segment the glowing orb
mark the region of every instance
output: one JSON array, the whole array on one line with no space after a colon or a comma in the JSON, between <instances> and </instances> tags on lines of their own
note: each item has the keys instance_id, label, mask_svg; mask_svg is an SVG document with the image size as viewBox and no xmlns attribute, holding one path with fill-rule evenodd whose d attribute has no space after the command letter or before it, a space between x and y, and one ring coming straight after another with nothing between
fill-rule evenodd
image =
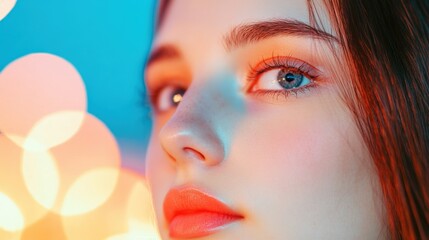
<instances>
[{"instance_id":1,"label":"glowing orb","mask_svg":"<svg viewBox=\"0 0 429 240\"><path fill-rule=\"evenodd\" d=\"M16 3L16 0L0 0L0 21L6 17L11 11L14 7Z\"/></svg>"},{"instance_id":2,"label":"glowing orb","mask_svg":"<svg viewBox=\"0 0 429 240\"><path fill-rule=\"evenodd\" d=\"M7 136L12 135L26 137L33 126L37 122L48 114L64 110L86 112L86 91L82 80L76 69L67 61L57 56L43 53L37 53L24 56L7 65L4 70L0 73L0 114L2 117L0 119L1 132Z\"/></svg>"},{"instance_id":3,"label":"glowing orb","mask_svg":"<svg viewBox=\"0 0 429 240\"><path fill-rule=\"evenodd\" d=\"M30 193L22 175L22 170L23 164L22 159L24 155L24 150L9 139L2 135L0 135L0 167L1 171L0 178L0 191L11 199L13 199L15 204L20 207L20 210L25 220L25 228L44 217L47 213L48 210L35 200L35 197ZM0 232L0 239L6 239L13 238L4 236ZM34 171L37 171L36 176L40 173L40 168ZM44 198L43 194L38 194L42 200ZM0 219L3 213L0 210ZM47 164L45 163L41 165Z\"/></svg>"},{"instance_id":4,"label":"glowing orb","mask_svg":"<svg viewBox=\"0 0 429 240\"><path fill-rule=\"evenodd\" d=\"M2 229L11 232L16 232L14 231L22 230L24 226L24 219L20 209L19 208L12 199L11 199L6 195L1 192L0 193L0 229Z\"/></svg>"},{"instance_id":5,"label":"glowing orb","mask_svg":"<svg viewBox=\"0 0 429 240\"><path fill-rule=\"evenodd\" d=\"M55 159L53 157L49 152L45 151L24 151L22 162L22 172L25 184L28 190L36 201L47 209L50 209L54 206L59 189L60 185L59 178L59 174Z\"/></svg>"},{"instance_id":6,"label":"glowing orb","mask_svg":"<svg viewBox=\"0 0 429 240\"><path fill-rule=\"evenodd\" d=\"M76 215L82 214L90 211L98 207L105 202L106 202L113 192L116 185L119 173L118 169L110 168L100 168L88 172L79 177L66 194L63 205L61 209L61 214L65 216Z\"/></svg>"},{"instance_id":7,"label":"glowing orb","mask_svg":"<svg viewBox=\"0 0 429 240\"><path fill-rule=\"evenodd\" d=\"M77 133L83 121L85 116L85 112L77 111L60 111L49 114L45 116L36 123L26 138L26 144L24 144L24 148L29 149L40 151L44 151L58 145L62 144L68 140ZM39 147L43 147L43 149L35 149L29 145L37 141Z\"/></svg>"}]
</instances>

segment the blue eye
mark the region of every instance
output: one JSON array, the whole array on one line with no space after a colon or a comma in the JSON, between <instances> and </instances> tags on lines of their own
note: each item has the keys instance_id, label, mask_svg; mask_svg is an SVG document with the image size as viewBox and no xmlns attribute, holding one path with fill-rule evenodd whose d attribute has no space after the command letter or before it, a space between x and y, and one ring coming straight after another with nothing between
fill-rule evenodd
<instances>
[{"instance_id":1,"label":"blue eye","mask_svg":"<svg viewBox=\"0 0 429 240\"><path fill-rule=\"evenodd\" d=\"M278 96L282 96L286 99L291 93L298 97L298 94L304 93L311 89L319 85L318 80L322 73L316 68L302 60L296 58L285 56L276 56L269 59L264 59L254 67L251 67L247 77L249 84L247 88L247 92L258 96L268 96L278 101Z\"/></svg>"},{"instance_id":2,"label":"blue eye","mask_svg":"<svg viewBox=\"0 0 429 240\"><path fill-rule=\"evenodd\" d=\"M282 68L275 68L277 69L272 69L265 72L261 73L252 87L252 91L262 90L266 91L273 90L291 90L301 88L313 82L302 73L290 69Z\"/></svg>"},{"instance_id":3,"label":"blue eye","mask_svg":"<svg viewBox=\"0 0 429 240\"><path fill-rule=\"evenodd\" d=\"M282 87L286 89L292 89L296 88L301 87L303 82L306 84L310 83L309 79L304 76L304 75L300 73L296 73L285 69L281 69L278 73L277 78L277 80Z\"/></svg>"},{"instance_id":4,"label":"blue eye","mask_svg":"<svg viewBox=\"0 0 429 240\"><path fill-rule=\"evenodd\" d=\"M161 112L163 112L169 110L169 109L177 107L180 102L181 102L186 90L180 87L169 85L160 89L157 94L154 104L157 110Z\"/></svg>"}]
</instances>

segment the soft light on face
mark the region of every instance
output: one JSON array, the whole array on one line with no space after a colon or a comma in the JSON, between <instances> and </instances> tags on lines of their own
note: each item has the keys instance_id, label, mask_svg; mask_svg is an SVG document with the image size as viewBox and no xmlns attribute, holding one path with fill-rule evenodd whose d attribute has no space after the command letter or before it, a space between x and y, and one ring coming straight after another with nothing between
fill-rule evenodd
<instances>
[{"instance_id":1,"label":"soft light on face","mask_svg":"<svg viewBox=\"0 0 429 240\"><path fill-rule=\"evenodd\" d=\"M339 98L333 72L342 67L333 63L334 57L327 46L336 37L309 26L308 8L305 0L277 1L241 0L235 1L213 0L173 1L156 37L151 58L146 71L146 83L151 94L154 111L154 126L147 157L147 176L152 190L159 227L163 238L248 239L379 239L381 232L381 208L376 178L371 166L371 160L348 110ZM233 212L221 213L236 218L226 223L206 214L209 201L204 194L215 198ZM191 195L196 209L164 203L166 196L176 196L179 202ZM175 219L166 213L171 205L176 208ZM205 220L192 225L186 215ZM194 189L204 193L194 197ZM192 229L185 231L176 225Z\"/></svg>"}]
</instances>

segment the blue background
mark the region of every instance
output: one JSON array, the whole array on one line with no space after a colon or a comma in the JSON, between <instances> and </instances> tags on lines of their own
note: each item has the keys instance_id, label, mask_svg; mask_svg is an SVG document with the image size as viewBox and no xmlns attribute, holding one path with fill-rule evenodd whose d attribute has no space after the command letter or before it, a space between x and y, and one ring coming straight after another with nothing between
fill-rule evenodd
<instances>
[{"instance_id":1,"label":"blue background","mask_svg":"<svg viewBox=\"0 0 429 240\"><path fill-rule=\"evenodd\" d=\"M81 75L85 83L88 101L88 111L103 121L116 137L120 147L124 166L142 173L144 166L144 157L151 127L148 108L144 105L143 67L150 47L153 31L153 21L157 0L125 0L121 1L105 0L74 0L70 1L60 0L18 0L13 10L0 23L0 71L13 60L34 52L46 52L62 57L74 65Z\"/></svg>"}]
</instances>

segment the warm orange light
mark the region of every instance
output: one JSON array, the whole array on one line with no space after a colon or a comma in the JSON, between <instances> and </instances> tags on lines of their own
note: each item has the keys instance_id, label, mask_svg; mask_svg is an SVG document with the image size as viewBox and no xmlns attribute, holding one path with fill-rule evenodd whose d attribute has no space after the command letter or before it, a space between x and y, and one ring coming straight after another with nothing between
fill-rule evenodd
<instances>
[{"instance_id":1,"label":"warm orange light","mask_svg":"<svg viewBox=\"0 0 429 240\"><path fill-rule=\"evenodd\" d=\"M11 199L6 195L0 191L0 229L7 230L5 231L13 232L21 230L24 228L24 218L19 208L12 199Z\"/></svg>"},{"instance_id":2,"label":"warm orange light","mask_svg":"<svg viewBox=\"0 0 429 240\"><path fill-rule=\"evenodd\" d=\"M145 184L143 177L131 171L121 169L117 184L113 193L107 201L94 210L81 215L71 216L63 216L63 220L64 231L68 239L90 240L95 239L131 239L133 240L140 239L144 240L149 239L161 239L151 237L157 235L157 229L151 224L147 224L152 221L150 215L146 216L144 210L149 202L145 202L147 195L144 188ZM130 213L134 210L137 212Z\"/></svg>"},{"instance_id":3,"label":"warm orange light","mask_svg":"<svg viewBox=\"0 0 429 240\"><path fill-rule=\"evenodd\" d=\"M83 174L75 181L67 192L61 210L61 214L65 216L84 214L98 207L108 200L116 186L119 170L114 168L99 168Z\"/></svg>"},{"instance_id":4,"label":"warm orange light","mask_svg":"<svg viewBox=\"0 0 429 240\"><path fill-rule=\"evenodd\" d=\"M161 240L161 239L157 230L153 225L149 224L145 224L145 223L134 220L135 221L130 221L129 225L130 229L128 232L109 237L105 240L134 240L138 239L145 240Z\"/></svg>"},{"instance_id":5,"label":"warm orange light","mask_svg":"<svg viewBox=\"0 0 429 240\"><path fill-rule=\"evenodd\" d=\"M153 207L152 199L149 187L145 180L141 178L141 180L135 183L132 189L128 199L127 214L129 231L124 235L123 234L121 239L140 239L157 240L161 239L158 230L156 222L155 213Z\"/></svg>"},{"instance_id":6,"label":"warm orange light","mask_svg":"<svg viewBox=\"0 0 429 240\"><path fill-rule=\"evenodd\" d=\"M36 201L47 209L50 209L54 206L59 189L60 185L59 178L59 174L57 166L56 161L51 154L47 151L31 151L25 150L22 159L22 175L26 186L28 190Z\"/></svg>"},{"instance_id":7,"label":"warm orange light","mask_svg":"<svg viewBox=\"0 0 429 240\"><path fill-rule=\"evenodd\" d=\"M98 119L90 114L86 113L81 125L77 132L69 139L63 143L50 149L51 154L56 160L56 164L58 169L60 186L56 203L52 210L57 213L69 215L81 214L91 210L104 202L108 198L116 183L117 179L116 174L111 172L117 172L120 167L120 158L119 149L115 139L106 126ZM108 173L102 169L114 169ZM77 202L80 198L81 203ZM100 181L104 182L101 185ZM91 196L92 195L91 199L87 199Z\"/></svg>"},{"instance_id":8,"label":"warm orange light","mask_svg":"<svg viewBox=\"0 0 429 240\"><path fill-rule=\"evenodd\" d=\"M59 111L47 115L43 117L37 122L35 124L26 138L26 143L24 148L29 149L33 144L31 143L37 142L39 147L43 147L43 149L34 149L39 151L46 150L66 142L68 140L76 134L81 126L86 114L85 112L77 111Z\"/></svg>"},{"instance_id":9,"label":"warm orange light","mask_svg":"<svg viewBox=\"0 0 429 240\"><path fill-rule=\"evenodd\" d=\"M155 230L157 229L157 227L154 208L153 207L152 197L148 185L144 179L142 179L135 183L132 189L128 199L128 204L127 208L128 218L129 222L134 223L143 223L137 226L147 226Z\"/></svg>"},{"instance_id":10,"label":"warm orange light","mask_svg":"<svg viewBox=\"0 0 429 240\"><path fill-rule=\"evenodd\" d=\"M27 226L39 220L47 213L47 209L41 206L34 198L27 188L21 173L22 171L22 165L23 149L22 149L9 139L2 135L0 135L0 167L1 171L0 178L0 191L11 199L19 208L23 217L25 226ZM0 239L9 239L9 236L7 238L0 234ZM0 210L0 219L3 215Z\"/></svg>"}]
</instances>

